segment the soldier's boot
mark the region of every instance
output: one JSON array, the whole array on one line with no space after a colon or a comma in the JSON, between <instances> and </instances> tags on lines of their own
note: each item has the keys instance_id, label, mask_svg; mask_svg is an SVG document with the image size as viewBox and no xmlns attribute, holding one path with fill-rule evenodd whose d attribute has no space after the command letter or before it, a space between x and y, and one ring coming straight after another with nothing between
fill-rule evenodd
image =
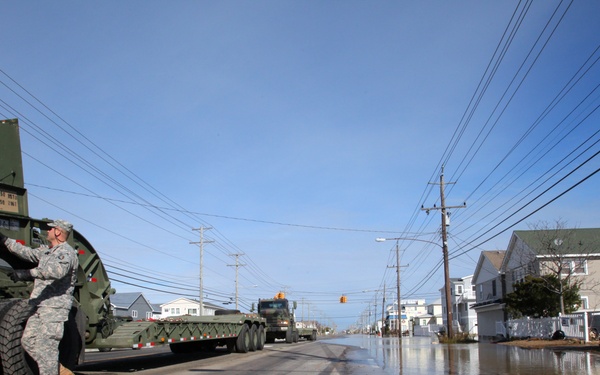
<instances>
[{"instance_id":1,"label":"soldier's boot","mask_svg":"<svg viewBox=\"0 0 600 375\"><path fill-rule=\"evenodd\" d=\"M59 375L74 375L74 373L72 371L65 367L61 364L59 366Z\"/></svg>"}]
</instances>

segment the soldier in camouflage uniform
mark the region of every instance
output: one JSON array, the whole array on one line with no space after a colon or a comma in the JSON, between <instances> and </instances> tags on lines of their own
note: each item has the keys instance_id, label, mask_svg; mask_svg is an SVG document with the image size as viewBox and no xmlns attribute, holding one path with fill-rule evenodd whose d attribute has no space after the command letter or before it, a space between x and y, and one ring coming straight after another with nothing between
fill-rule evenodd
<instances>
[{"instance_id":1,"label":"soldier in camouflage uniform","mask_svg":"<svg viewBox=\"0 0 600 375\"><path fill-rule=\"evenodd\" d=\"M68 318L71 306L78 265L78 259L76 251L66 242L72 231L73 227L71 223L63 220L56 220L49 224L50 228L47 232L47 239L52 247L42 246L35 249L24 246L12 239L8 239L0 232L0 241L5 244L9 251L22 259L30 262L37 263L37 267L29 270L14 270L10 276L13 281L34 281L34 286L28 303L36 308L34 313L28 320L22 336L21 345L37 363L40 375L57 375L59 371L58 346L63 335L64 323Z\"/></svg>"}]
</instances>

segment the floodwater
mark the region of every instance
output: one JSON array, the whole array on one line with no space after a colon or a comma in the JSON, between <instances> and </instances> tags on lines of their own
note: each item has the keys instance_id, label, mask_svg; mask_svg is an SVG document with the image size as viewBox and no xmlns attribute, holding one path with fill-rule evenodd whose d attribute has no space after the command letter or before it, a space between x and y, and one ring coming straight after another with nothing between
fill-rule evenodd
<instances>
[{"instance_id":1,"label":"floodwater","mask_svg":"<svg viewBox=\"0 0 600 375\"><path fill-rule=\"evenodd\" d=\"M400 345L397 337L389 338L361 335L353 335L327 340L327 343L354 346L363 349L351 352L348 359L354 362L361 362L381 369L387 374L414 375L451 374L462 375L477 375L481 374L492 375L508 374L531 375L589 375L600 374L600 356L597 352L571 351L557 351L546 349L523 349L512 346L487 343L461 344L440 344L434 339L426 337L403 337Z\"/></svg>"}]
</instances>

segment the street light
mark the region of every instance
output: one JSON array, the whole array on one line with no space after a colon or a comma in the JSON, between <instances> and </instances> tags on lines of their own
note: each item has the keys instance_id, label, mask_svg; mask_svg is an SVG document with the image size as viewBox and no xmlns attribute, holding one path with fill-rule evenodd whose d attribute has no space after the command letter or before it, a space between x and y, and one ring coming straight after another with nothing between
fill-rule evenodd
<instances>
[{"instance_id":1,"label":"street light","mask_svg":"<svg viewBox=\"0 0 600 375\"><path fill-rule=\"evenodd\" d=\"M450 282L448 262L448 251L447 246L443 246L436 242L416 238L402 237L395 238L376 238L376 242L382 242L390 240L396 241L397 260L398 258L398 240L414 241L423 242L435 245L441 248L443 253L444 268L445 278L445 286L444 284L445 293L447 329L448 338L452 338L453 334L452 325L453 321L452 306L450 298L451 297L450 288ZM399 267L398 269L398 288L399 310L400 308L400 280Z\"/></svg>"}]
</instances>

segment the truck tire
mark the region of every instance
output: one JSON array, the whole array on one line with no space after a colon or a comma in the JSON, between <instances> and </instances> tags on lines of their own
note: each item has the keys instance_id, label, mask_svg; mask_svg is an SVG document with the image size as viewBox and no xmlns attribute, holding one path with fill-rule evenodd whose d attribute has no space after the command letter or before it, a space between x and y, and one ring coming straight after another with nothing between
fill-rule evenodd
<instances>
[{"instance_id":1,"label":"truck tire","mask_svg":"<svg viewBox=\"0 0 600 375\"><path fill-rule=\"evenodd\" d=\"M285 341L287 343L293 343L293 333L289 328L286 332L286 336Z\"/></svg>"},{"instance_id":2,"label":"truck tire","mask_svg":"<svg viewBox=\"0 0 600 375\"><path fill-rule=\"evenodd\" d=\"M33 314L34 308L28 304L28 300L20 300L8 309L0 322L0 356L2 363L3 374L18 375L32 375L38 373L37 365L33 359L25 352L21 346L21 337L28 318Z\"/></svg>"},{"instance_id":3,"label":"truck tire","mask_svg":"<svg viewBox=\"0 0 600 375\"><path fill-rule=\"evenodd\" d=\"M310 339L312 341L316 341L317 339L317 332L315 331L313 331L311 336Z\"/></svg>"},{"instance_id":4,"label":"truck tire","mask_svg":"<svg viewBox=\"0 0 600 375\"><path fill-rule=\"evenodd\" d=\"M236 345L236 340L234 339L228 339L226 343L227 352L232 353L235 351Z\"/></svg>"},{"instance_id":5,"label":"truck tire","mask_svg":"<svg viewBox=\"0 0 600 375\"><path fill-rule=\"evenodd\" d=\"M256 325L252 324L249 332L250 336L250 341L248 349L252 352L256 351L258 346L258 342L259 338Z\"/></svg>"},{"instance_id":6,"label":"truck tire","mask_svg":"<svg viewBox=\"0 0 600 375\"><path fill-rule=\"evenodd\" d=\"M259 350L263 350L265 345L266 339L264 326L260 325L258 328L257 333L258 340L256 349Z\"/></svg>"},{"instance_id":7,"label":"truck tire","mask_svg":"<svg viewBox=\"0 0 600 375\"><path fill-rule=\"evenodd\" d=\"M250 339L250 332L248 326L249 325L243 324L243 326L240 331L240 332L236 341L236 351L239 353L246 353L249 351Z\"/></svg>"},{"instance_id":8,"label":"truck tire","mask_svg":"<svg viewBox=\"0 0 600 375\"><path fill-rule=\"evenodd\" d=\"M295 333L294 331L293 338L293 342L295 343L299 342L299 333L297 330Z\"/></svg>"}]
</instances>

